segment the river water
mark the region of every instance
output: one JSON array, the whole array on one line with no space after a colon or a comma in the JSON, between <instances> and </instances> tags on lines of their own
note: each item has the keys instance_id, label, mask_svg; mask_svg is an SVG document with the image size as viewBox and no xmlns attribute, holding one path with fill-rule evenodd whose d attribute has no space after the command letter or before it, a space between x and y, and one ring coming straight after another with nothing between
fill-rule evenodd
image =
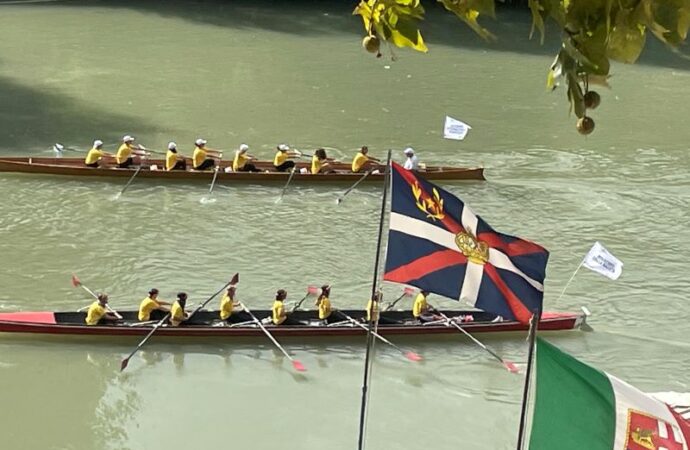
<instances>
[{"instance_id":1,"label":"river water","mask_svg":"<svg viewBox=\"0 0 690 450\"><path fill-rule=\"evenodd\" d=\"M566 311L588 306L594 331L551 334L552 343L648 391L690 390L687 325L690 319L686 255L690 253L687 106L690 90L689 65L653 42L639 66L614 66L613 90L602 89L602 105L593 113L598 129L587 139L577 134L562 91L544 92L545 72L555 48L554 33L543 47L527 38L530 17L524 12L499 11L500 23L488 22L500 39L497 45L484 44L452 18L433 9L425 28L431 51L426 55L396 50L397 60L374 58L360 48L361 24L351 14L352 2L0 2L0 155L46 155L54 141L84 149L97 137L111 149L123 134L132 133L147 147L161 149L173 138L188 153L195 138L203 135L212 147L231 149L246 141L263 158L281 141L306 149L324 145L334 157L349 158L356 147L367 143L375 156L413 145L426 163L485 165L488 181L446 185L498 230L537 241L551 251L545 298L546 309ZM359 188L337 207L334 199L346 187L294 186L279 205L274 203L282 186L219 186L214 202L200 203L208 185L135 182L122 198L114 200L123 180L100 181L1 174L0 179L0 310L77 310L90 300L68 283L72 271L91 289L109 292L114 308L134 308L154 285L168 298L184 288L196 302L216 291L233 272L241 272L240 297L252 308L269 307L276 288L287 288L290 299L300 298L307 284L332 283L335 306L363 306L371 285L381 186ZM6 449L139 449L234 448L349 449L356 447L364 342L286 343L287 348L308 367L306 375L296 375L268 341L186 343L150 342L121 375L118 362L138 341L55 341L2 337L0 344L0 429ZM483 352L459 336L442 342L399 341L424 356L423 364L410 363L388 348L377 346L368 417L367 449L515 448L523 377L509 374ZM618 282L581 269L562 298L558 295L589 248L597 239L626 264ZM486 341L509 360L526 361L524 335ZM473 127L464 143L440 138L445 114L462 119ZM384 285L387 299L399 295L400 286ZM455 308L456 302L435 298L436 304Z\"/></svg>"}]
</instances>

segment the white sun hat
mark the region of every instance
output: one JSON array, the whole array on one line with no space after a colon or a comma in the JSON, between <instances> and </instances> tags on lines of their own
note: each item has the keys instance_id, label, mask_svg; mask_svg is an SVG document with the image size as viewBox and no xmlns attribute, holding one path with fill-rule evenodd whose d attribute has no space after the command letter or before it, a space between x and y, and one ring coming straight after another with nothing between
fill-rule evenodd
<instances>
[{"instance_id":1,"label":"white sun hat","mask_svg":"<svg viewBox=\"0 0 690 450\"><path fill-rule=\"evenodd\" d=\"M240 152L246 152L249 148L249 146L248 145L243 143L239 147Z\"/></svg>"},{"instance_id":2,"label":"white sun hat","mask_svg":"<svg viewBox=\"0 0 690 450\"><path fill-rule=\"evenodd\" d=\"M278 147L279 150L283 151L287 151L289 150L289 146L286 144L280 144Z\"/></svg>"},{"instance_id":3,"label":"white sun hat","mask_svg":"<svg viewBox=\"0 0 690 450\"><path fill-rule=\"evenodd\" d=\"M103 142L102 141L97 139L93 142L93 146L94 148L98 148L102 146L103 144Z\"/></svg>"},{"instance_id":4,"label":"white sun hat","mask_svg":"<svg viewBox=\"0 0 690 450\"><path fill-rule=\"evenodd\" d=\"M206 144L208 142L204 139L201 138L197 139L196 139L195 143L197 146L201 146Z\"/></svg>"},{"instance_id":5,"label":"white sun hat","mask_svg":"<svg viewBox=\"0 0 690 450\"><path fill-rule=\"evenodd\" d=\"M410 155L414 154L414 149L412 147L408 147L402 152L406 155Z\"/></svg>"},{"instance_id":6,"label":"white sun hat","mask_svg":"<svg viewBox=\"0 0 690 450\"><path fill-rule=\"evenodd\" d=\"M122 140L124 141L122 142L128 143L126 142L131 142L135 140L134 137L133 137L129 135L125 135Z\"/></svg>"},{"instance_id":7,"label":"white sun hat","mask_svg":"<svg viewBox=\"0 0 690 450\"><path fill-rule=\"evenodd\" d=\"M177 147L175 142L174 141L170 141L172 142L169 142L167 147L169 150L176 149Z\"/></svg>"}]
</instances>

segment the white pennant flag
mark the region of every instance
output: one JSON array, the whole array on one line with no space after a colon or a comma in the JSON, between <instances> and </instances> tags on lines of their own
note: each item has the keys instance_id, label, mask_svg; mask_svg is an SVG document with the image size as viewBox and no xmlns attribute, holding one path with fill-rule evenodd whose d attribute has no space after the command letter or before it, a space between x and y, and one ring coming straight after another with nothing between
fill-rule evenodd
<instances>
[{"instance_id":1,"label":"white pennant flag","mask_svg":"<svg viewBox=\"0 0 690 450\"><path fill-rule=\"evenodd\" d=\"M459 140L463 140L471 128L468 124L453 118L447 115L445 119L444 130L444 138L448 139Z\"/></svg>"},{"instance_id":2,"label":"white pennant flag","mask_svg":"<svg viewBox=\"0 0 690 450\"><path fill-rule=\"evenodd\" d=\"M585 257L583 263L584 266L613 280L618 279L622 272L623 267L623 263L604 248L599 242L595 242L593 246Z\"/></svg>"}]
</instances>

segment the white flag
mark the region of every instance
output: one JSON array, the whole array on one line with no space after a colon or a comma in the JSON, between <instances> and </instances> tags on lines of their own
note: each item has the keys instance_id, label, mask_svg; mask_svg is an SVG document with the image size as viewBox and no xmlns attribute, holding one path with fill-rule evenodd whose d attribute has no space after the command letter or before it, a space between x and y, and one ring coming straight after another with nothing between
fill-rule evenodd
<instances>
[{"instance_id":1,"label":"white flag","mask_svg":"<svg viewBox=\"0 0 690 450\"><path fill-rule=\"evenodd\" d=\"M623 263L606 250L599 242L595 242L593 246L585 257L583 265L591 270L599 273L613 280L618 279L622 272Z\"/></svg>"},{"instance_id":2,"label":"white flag","mask_svg":"<svg viewBox=\"0 0 690 450\"><path fill-rule=\"evenodd\" d=\"M453 118L446 116L445 120L444 131L444 138L448 139L459 140L463 140L471 128L468 124Z\"/></svg>"}]
</instances>

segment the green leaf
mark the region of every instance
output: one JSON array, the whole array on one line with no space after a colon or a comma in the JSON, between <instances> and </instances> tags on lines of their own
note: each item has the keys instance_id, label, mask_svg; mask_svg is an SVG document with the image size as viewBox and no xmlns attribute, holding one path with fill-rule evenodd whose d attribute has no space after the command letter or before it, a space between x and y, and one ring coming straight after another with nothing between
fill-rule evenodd
<instances>
[{"instance_id":1,"label":"green leaf","mask_svg":"<svg viewBox=\"0 0 690 450\"><path fill-rule=\"evenodd\" d=\"M399 18L395 27L391 26L391 40L397 47L410 47L418 51L427 52L428 50L424 42L420 32L415 23L411 20Z\"/></svg>"},{"instance_id":2,"label":"green leaf","mask_svg":"<svg viewBox=\"0 0 690 450\"><path fill-rule=\"evenodd\" d=\"M540 42L543 46L545 37L545 26L542 14L544 11L544 7L540 4L539 0L529 0L528 4L532 14L532 24L530 33L529 38L532 39L536 27L540 33Z\"/></svg>"},{"instance_id":3,"label":"green leaf","mask_svg":"<svg viewBox=\"0 0 690 450\"><path fill-rule=\"evenodd\" d=\"M586 110L584 102L584 95L581 87L578 81L577 75L573 72L569 72L566 76L568 84L568 96L575 113L578 118L581 118L585 116L585 112Z\"/></svg>"},{"instance_id":4,"label":"green leaf","mask_svg":"<svg viewBox=\"0 0 690 450\"><path fill-rule=\"evenodd\" d=\"M476 33L485 40L496 40L496 37L486 29L479 24L477 19L480 15L480 10L472 8L470 5L481 9L485 9L485 5L482 5L483 1L461 0L436 0L439 2L448 10L452 12L468 25Z\"/></svg>"},{"instance_id":5,"label":"green leaf","mask_svg":"<svg viewBox=\"0 0 690 450\"><path fill-rule=\"evenodd\" d=\"M619 9L616 15L615 22L611 30L607 47L608 56L613 59L622 62L630 64L634 63L639 57L645 45L646 39L645 26L638 23L635 19L634 9Z\"/></svg>"}]
</instances>

